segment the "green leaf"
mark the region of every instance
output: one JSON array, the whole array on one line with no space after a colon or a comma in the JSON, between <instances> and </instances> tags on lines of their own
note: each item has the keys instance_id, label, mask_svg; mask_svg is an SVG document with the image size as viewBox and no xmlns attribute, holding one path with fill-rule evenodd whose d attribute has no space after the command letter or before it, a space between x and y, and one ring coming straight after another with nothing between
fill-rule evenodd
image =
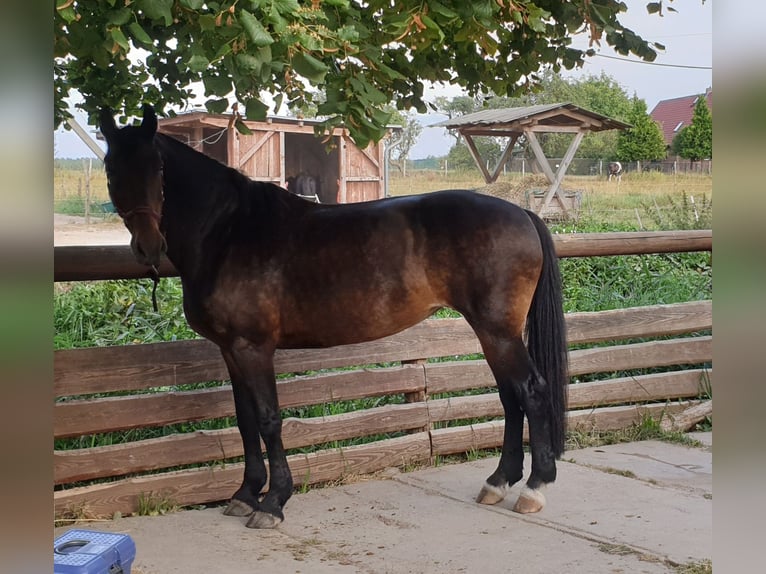
<instances>
[{"instance_id":1,"label":"green leaf","mask_svg":"<svg viewBox=\"0 0 766 574\"><path fill-rule=\"evenodd\" d=\"M193 10L199 10L205 4L205 0L180 0L180 4L189 8Z\"/></svg>"},{"instance_id":2,"label":"green leaf","mask_svg":"<svg viewBox=\"0 0 766 574\"><path fill-rule=\"evenodd\" d=\"M435 1L431 1L429 4L430 8L436 13L451 19L459 16L458 14L450 9L439 2Z\"/></svg>"},{"instance_id":3,"label":"green leaf","mask_svg":"<svg viewBox=\"0 0 766 574\"><path fill-rule=\"evenodd\" d=\"M295 71L315 84L319 84L323 82L326 75L329 70L328 66L321 61L306 53L299 52L292 58L292 65Z\"/></svg>"},{"instance_id":4,"label":"green leaf","mask_svg":"<svg viewBox=\"0 0 766 574\"><path fill-rule=\"evenodd\" d=\"M360 37L359 32L355 27L351 26L343 26L337 31L338 39L342 42L347 42L354 43L358 41Z\"/></svg>"},{"instance_id":5,"label":"green leaf","mask_svg":"<svg viewBox=\"0 0 766 574\"><path fill-rule=\"evenodd\" d=\"M262 61L256 57L249 54L243 53L237 53L236 58L237 64L239 68L247 72L259 72L262 65Z\"/></svg>"},{"instance_id":6,"label":"green leaf","mask_svg":"<svg viewBox=\"0 0 766 574\"><path fill-rule=\"evenodd\" d=\"M225 112L229 105L228 101L225 97L220 99L210 99L205 102L205 106L209 113L217 114L221 114Z\"/></svg>"},{"instance_id":7,"label":"green leaf","mask_svg":"<svg viewBox=\"0 0 766 574\"><path fill-rule=\"evenodd\" d=\"M115 42L122 48L126 51L130 49L129 42L120 28L112 28L110 31L110 35Z\"/></svg>"},{"instance_id":8,"label":"green leaf","mask_svg":"<svg viewBox=\"0 0 766 574\"><path fill-rule=\"evenodd\" d=\"M132 11L128 8L124 7L124 8L109 12L108 22L117 26L120 26L126 23L130 20L132 15Z\"/></svg>"},{"instance_id":9,"label":"green leaf","mask_svg":"<svg viewBox=\"0 0 766 574\"><path fill-rule=\"evenodd\" d=\"M253 97L246 101L246 117L250 120L262 120L266 118L268 107L257 98Z\"/></svg>"},{"instance_id":10,"label":"green leaf","mask_svg":"<svg viewBox=\"0 0 766 574\"><path fill-rule=\"evenodd\" d=\"M647 12L650 14L661 12L662 6L660 2L651 2L646 5Z\"/></svg>"},{"instance_id":11,"label":"green leaf","mask_svg":"<svg viewBox=\"0 0 766 574\"><path fill-rule=\"evenodd\" d=\"M232 89L232 80L227 76L222 75L218 76L208 75L203 75L203 82L205 89L205 95L208 96L212 95L221 96L227 95Z\"/></svg>"},{"instance_id":12,"label":"green leaf","mask_svg":"<svg viewBox=\"0 0 766 574\"><path fill-rule=\"evenodd\" d=\"M152 39L140 25L136 22L132 22L128 27L129 30L134 38L138 41L146 45L152 45L153 43Z\"/></svg>"},{"instance_id":13,"label":"green leaf","mask_svg":"<svg viewBox=\"0 0 766 574\"><path fill-rule=\"evenodd\" d=\"M284 95L283 93L280 93L275 96L274 101L274 114L278 114L279 110L281 107Z\"/></svg>"},{"instance_id":14,"label":"green leaf","mask_svg":"<svg viewBox=\"0 0 766 574\"><path fill-rule=\"evenodd\" d=\"M75 21L77 16L73 6L71 5L63 9L57 8L57 12L67 23L71 23Z\"/></svg>"},{"instance_id":15,"label":"green leaf","mask_svg":"<svg viewBox=\"0 0 766 574\"><path fill-rule=\"evenodd\" d=\"M298 11L299 11L300 7L297 0L273 0L272 3L273 6L280 14L291 15L291 16Z\"/></svg>"},{"instance_id":16,"label":"green leaf","mask_svg":"<svg viewBox=\"0 0 766 574\"><path fill-rule=\"evenodd\" d=\"M231 53L232 52L232 48L231 44L227 43L220 46L214 57L214 61L216 61Z\"/></svg>"},{"instance_id":17,"label":"green leaf","mask_svg":"<svg viewBox=\"0 0 766 574\"><path fill-rule=\"evenodd\" d=\"M172 9L174 0L139 0L138 5L150 19L155 20L163 19L166 26L171 26L173 23Z\"/></svg>"},{"instance_id":18,"label":"green leaf","mask_svg":"<svg viewBox=\"0 0 766 574\"><path fill-rule=\"evenodd\" d=\"M256 46L261 47L271 44L275 41L264 27L253 14L245 10L241 10L238 19L240 23L245 30L249 38Z\"/></svg>"},{"instance_id":19,"label":"green leaf","mask_svg":"<svg viewBox=\"0 0 766 574\"><path fill-rule=\"evenodd\" d=\"M208 58L203 55L195 54L187 61L187 67L194 72L201 72L207 69L210 64Z\"/></svg>"},{"instance_id":20,"label":"green leaf","mask_svg":"<svg viewBox=\"0 0 766 574\"><path fill-rule=\"evenodd\" d=\"M235 122L235 126L237 130L241 133L245 135L252 135L252 131L241 119L237 119Z\"/></svg>"},{"instance_id":21,"label":"green leaf","mask_svg":"<svg viewBox=\"0 0 766 574\"><path fill-rule=\"evenodd\" d=\"M199 25L201 30L206 31L210 31L216 29L215 18L214 14L201 14L198 19Z\"/></svg>"}]
</instances>

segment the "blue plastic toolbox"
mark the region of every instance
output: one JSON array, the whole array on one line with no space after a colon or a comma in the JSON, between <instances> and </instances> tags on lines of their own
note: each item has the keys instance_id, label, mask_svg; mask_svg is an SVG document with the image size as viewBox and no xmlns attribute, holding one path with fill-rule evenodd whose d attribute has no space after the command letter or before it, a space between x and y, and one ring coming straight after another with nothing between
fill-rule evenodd
<instances>
[{"instance_id":1,"label":"blue plastic toolbox","mask_svg":"<svg viewBox=\"0 0 766 574\"><path fill-rule=\"evenodd\" d=\"M130 536L123 534L74 529L67 532L54 541L54 574L130 574L132 563L135 557L136 551L135 543Z\"/></svg>"}]
</instances>

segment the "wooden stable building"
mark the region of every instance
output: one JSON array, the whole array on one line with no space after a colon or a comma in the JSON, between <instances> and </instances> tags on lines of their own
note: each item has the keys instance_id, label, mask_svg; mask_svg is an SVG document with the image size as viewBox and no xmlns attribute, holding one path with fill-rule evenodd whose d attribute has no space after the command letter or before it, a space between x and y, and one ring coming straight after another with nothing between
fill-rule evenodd
<instances>
[{"instance_id":1,"label":"wooden stable building","mask_svg":"<svg viewBox=\"0 0 766 574\"><path fill-rule=\"evenodd\" d=\"M385 197L385 139L361 149L355 145L345 129L337 128L333 131L331 143L316 136L313 128L319 121L271 116L264 121L242 120L253 133L249 135L239 132L233 125L232 116L209 114L205 112L192 112L159 120L159 131L177 138L198 150L242 172L254 180L268 182L287 188L289 179L307 175L311 178L320 203L347 203L373 200Z\"/></svg>"}]
</instances>

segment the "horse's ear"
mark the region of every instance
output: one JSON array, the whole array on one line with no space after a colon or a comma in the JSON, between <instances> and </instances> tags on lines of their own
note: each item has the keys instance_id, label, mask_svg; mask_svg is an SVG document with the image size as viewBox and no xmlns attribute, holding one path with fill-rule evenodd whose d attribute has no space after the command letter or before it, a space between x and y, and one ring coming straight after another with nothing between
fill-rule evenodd
<instances>
[{"instance_id":1,"label":"horse's ear","mask_svg":"<svg viewBox=\"0 0 766 574\"><path fill-rule=\"evenodd\" d=\"M117 129L114 119L112 109L105 107L100 109L99 119L100 129L108 143L116 133Z\"/></svg>"},{"instance_id":2,"label":"horse's ear","mask_svg":"<svg viewBox=\"0 0 766 574\"><path fill-rule=\"evenodd\" d=\"M144 135L149 138L153 138L157 130L158 123L156 114L154 108L149 104L143 104L143 119L141 125L141 129Z\"/></svg>"}]
</instances>

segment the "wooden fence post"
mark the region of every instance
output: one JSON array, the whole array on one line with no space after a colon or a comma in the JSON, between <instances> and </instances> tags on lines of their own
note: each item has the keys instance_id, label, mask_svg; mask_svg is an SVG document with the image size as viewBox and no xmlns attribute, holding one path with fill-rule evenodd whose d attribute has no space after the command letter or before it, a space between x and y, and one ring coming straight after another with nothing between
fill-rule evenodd
<instances>
[{"instance_id":1,"label":"wooden fence post","mask_svg":"<svg viewBox=\"0 0 766 574\"><path fill-rule=\"evenodd\" d=\"M424 403L428 401L427 382L426 380L426 389L408 393L404 393L405 403L415 403L422 402ZM402 365L422 365L424 370L427 359L413 359L411 360L405 360L401 361ZM426 432L430 432L433 427L429 416L429 421L425 426L409 430L410 433Z\"/></svg>"}]
</instances>

